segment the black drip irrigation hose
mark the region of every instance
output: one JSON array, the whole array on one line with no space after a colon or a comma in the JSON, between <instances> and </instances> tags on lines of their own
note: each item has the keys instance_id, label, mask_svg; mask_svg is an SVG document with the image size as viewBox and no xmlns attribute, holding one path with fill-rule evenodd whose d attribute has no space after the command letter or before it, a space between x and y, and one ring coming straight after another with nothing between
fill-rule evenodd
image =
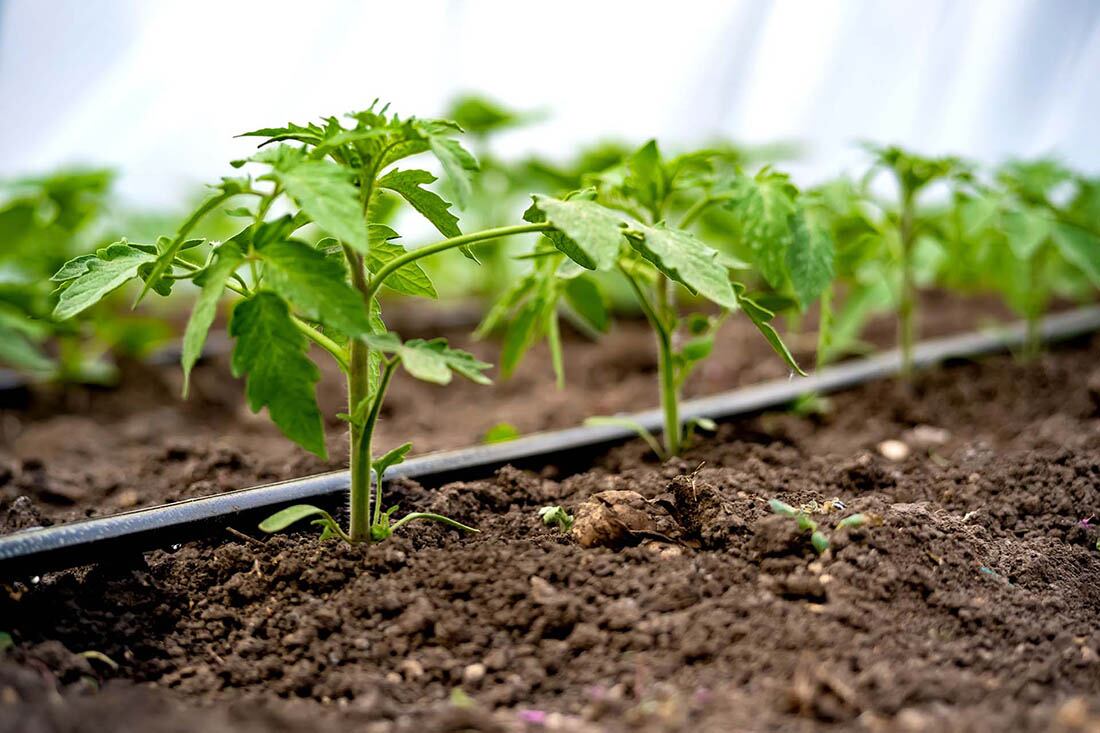
<instances>
[{"instance_id":1,"label":"black drip irrigation hose","mask_svg":"<svg viewBox=\"0 0 1100 733\"><path fill-rule=\"evenodd\" d=\"M261 519L290 504L307 502L333 508L343 505L348 487L348 472L339 471L44 528L28 529L0 538L0 579L24 579L49 571L116 560L143 552L215 536L229 527L252 529ZM434 487L452 481L486 476L505 464L537 467L566 460L576 463L635 436L628 427L602 425L577 427L525 436L508 442L428 454L411 459L387 472L386 481L406 477ZM900 354L894 350L826 368L806 378L777 380L685 402L682 406L682 418L705 417L721 421L788 405L805 394L835 392L900 372ZM1018 347L1025 342L1025 325L1021 324L922 342L914 350L915 366L926 367L952 360L963 360ZM1092 306L1048 317L1040 325L1043 342L1069 339L1100 330L1100 306ZM629 417L652 432L659 432L664 418L658 409L633 414Z\"/></svg>"}]
</instances>

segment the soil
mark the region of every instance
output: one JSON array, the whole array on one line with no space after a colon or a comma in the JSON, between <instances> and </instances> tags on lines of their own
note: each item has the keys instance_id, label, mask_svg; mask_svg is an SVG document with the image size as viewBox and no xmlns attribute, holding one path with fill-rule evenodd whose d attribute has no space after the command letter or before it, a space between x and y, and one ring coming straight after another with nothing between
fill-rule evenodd
<instances>
[{"instance_id":1,"label":"soil","mask_svg":"<svg viewBox=\"0 0 1100 733\"><path fill-rule=\"evenodd\" d=\"M1070 344L1025 365L1005 355L920 374L911 386L884 381L836 395L824 417L771 414L726 425L681 458L659 465L638 441L617 447L590 466L549 466L538 474L504 467L492 479L433 487L399 481L389 496L405 508L440 512L481 528L475 536L428 524L376 546L354 548L306 534L195 545L8 585L0 595L0 624L15 640L0 668L0 731L43 731L621 731L859 730L872 731L1094 731L1100 729L1100 565L1096 516L1100 514L1100 336ZM556 504L591 518L596 504L632 525L589 548L537 518L538 507ZM830 540L820 555L794 519L769 512L773 497L806 511ZM862 526L836 530L840 518L862 513Z\"/></svg>"},{"instance_id":2,"label":"soil","mask_svg":"<svg viewBox=\"0 0 1100 733\"><path fill-rule=\"evenodd\" d=\"M241 382L231 377L225 357L201 363L193 376L190 399L180 400L181 374L178 366L122 365L122 388L110 390L75 388L0 395L0 456L0 533L38 524L70 520L215 493L345 467L347 454L346 425L333 416L346 408L341 375L334 368L327 370L317 392L327 422L329 460L322 460L285 441L263 413L255 416L243 403ZM495 423L508 422L524 433L576 425L589 415L636 411L656 406L656 355L652 336L644 323L625 319L597 344L565 329L567 386L557 390L545 348L537 347L511 379L486 388L458 378L446 388L415 381L400 372L389 392L375 443L385 450L411 439L416 453L474 445ZM733 318L721 330L714 354L686 385L687 396L706 394L788 375L787 368L745 318ZM404 337L446 335L452 342L493 363L500 353L497 342L472 342L468 335L474 315L466 303L445 312L419 310L408 300L392 305L386 312ZM923 336L935 338L1011 317L996 301L926 293L920 322ZM865 336L868 343L882 348L894 344L894 323L887 316L871 323ZM788 335L787 341L802 364L812 365L814 334ZM12 504L25 495L34 508L24 505ZM444 328L424 326L443 321Z\"/></svg>"}]
</instances>

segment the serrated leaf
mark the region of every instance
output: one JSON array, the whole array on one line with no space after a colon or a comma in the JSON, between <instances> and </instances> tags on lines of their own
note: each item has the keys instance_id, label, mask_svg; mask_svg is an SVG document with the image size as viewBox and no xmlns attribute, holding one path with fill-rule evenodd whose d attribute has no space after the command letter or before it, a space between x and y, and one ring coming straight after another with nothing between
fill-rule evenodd
<instances>
[{"instance_id":1,"label":"serrated leaf","mask_svg":"<svg viewBox=\"0 0 1100 733\"><path fill-rule=\"evenodd\" d=\"M403 345L399 353L405 370L415 378L439 384L448 384L451 380L453 371L479 384L490 384L491 380L482 373L493 365L481 361L468 352L448 347L445 339L439 338L427 341L420 339L410 340Z\"/></svg>"},{"instance_id":2,"label":"serrated leaf","mask_svg":"<svg viewBox=\"0 0 1100 733\"><path fill-rule=\"evenodd\" d=\"M327 458L322 419L315 397L315 384L320 378L320 371L308 357L309 341L294 325L287 305L276 293L261 291L235 305L229 327L229 334L237 340L231 363L234 377L247 376L246 395L254 413L266 406L272 420L286 436L307 450L323 458Z\"/></svg>"},{"instance_id":3,"label":"serrated leaf","mask_svg":"<svg viewBox=\"0 0 1100 733\"><path fill-rule=\"evenodd\" d=\"M622 214L590 200L578 198L563 200L541 195L534 195L534 209L547 221L565 237L549 237L558 249L582 266L591 270L609 270L614 268L623 244L625 244L624 226L631 221ZM529 222L535 217L524 216Z\"/></svg>"},{"instance_id":4,"label":"serrated leaf","mask_svg":"<svg viewBox=\"0 0 1100 733\"><path fill-rule=\"evenodd\" d=\"M473 156L461 146L457 140L444 135L432 134L429 138L429 147L442 166L447 177L457 205L461 208L465 208L470 198L472 190L471 172L478 169L477 163Z\"/></svg>"},{"instance_id":5,"label":"serrated leaf","mask_svg":"<svg viewBox=\"0 0 1100 733\"><path fill-rule=\"evenodd\" d=\"M738 301L730 282L727 269L720 263L718 253L689 232L665 227L660 224L654 227L637 225L631 232L630 243L639 253L671 279L684 285L690 290L730 310L738 308Z\"/></svg>"},{"instance_id":6,"label":"serrated leaf","mask_svg":"<svg viewBox=\"0 0 1100 733\"><path fill-rule=\"evenodd\" d=\"M301 242L289 240L271 243L256 251L265 265L265 278L270 287L288 300L306 317L336 329L347 336L356 337L371 332L371 324L361 295L346 282L344 268L340 263L327 257L321 252Z\"/></svg>"},{"instance_id":7,"label":"serrated leaf","mask_svg":"<svg viewBox=\"0 0 1100 733\"><path fill-rule=\"evenodd\" d=\"M369 245L367 229L361 208L358 190L351 181L349 171L330 161L305 158L300 152L286 146L280 147L256 157L257 161L269 163L273 166L273 173L289 195L322 230L363 254L368 252Z\"/></svg>"},{"instance_id":8,"label":"serrated leaf","mask_svg":"<svg viewBox=\"0 0 1100 733\"><path fill-rule=\"evenodd\" d=\"M758 269L772 287L782 287L787 275L787 250L791 246L794 235L790 221L798 211L796 200L798 192L787 176L765 168L753 178L740 176L730 189L731 201L730 206L740 220L740 231Z\"/></svg>"},{"instance_id":9,"label":"serrated leaf","mask_svg":"<svg viewBox=\"0 0 1100 733\"><path fill-rule=\"evenodd\" d=\"M434 182L437 178L425 170L395 170L378 179L379 186L397 193L432 224L443 236L449 238L462 235L458 225L458 219L450 210L451 204L423 186Z\"/></svg>"},{"instance_id":10,"label":"serrated leaf","mask_svg":"<svg viewBox=\"0 0 1100 733\"><path fill-rule=\"evenodd\" d=\"M415 378L438 384L449 384L454 371L479 384L488 384L492 382L482 373L493 365L481 361L466 351L450 348L447 344L446 339L440 338L429 340L413 339L403 343L395 333L388 332L364 337L364 341L373 349L385 353L398 355L405 370Z\"/></svg>"},{"instance_id":11,"label":"serrated leaf","mask_svg":"<svg viewBox=\"0 0 1100 733\"><path fill-rule=\"evenodd\" d=\"M604 297L595 281L587 277L577 277L566 281L564 293L567 302L580 317L597 331L606 332L610 324L610 319Z\"/></svg>"},{"instance_id":12,"label":"serrated leaf","mask_svg":"<svg viewBox=\"0 0 1100 733\"><path fill-rule=\"evenodd\" d=\"M88 271L88 266L90 262L97 259L97 255L93 254L85 254L72 259L64 263L60 269L49 279L54 282L67 282L83 275Z\"/></svg>"},{"instance_id":13,"label":"serrated leaf","mask_svg":"<svg viewBox=\"0 0 1100 733\"><path fill-rule=\"evenodd\" d=\"M278 512L267 518L258 525L260 530L269 533L281 531L294 524L309 517L319 516L328 522L335 524L335 521L327 511L311 505L294 505Z\"/></svg>"},{"instance_id":14,"label":"serrated leaf","mask_svg":"<svg viewBox=\"0 0 1100 733\"><path fill-rule=\"evenodd\" d=\"M741 308L762 334L778 355L782 357L789 367L801 376L806 376L775 329L770 323L775 314L762 307L750 298L744 295L745 287L739 283L734 283L734 288Z\"/></svg>"},{"instance_id":15,"label":"serrated leaf","mask_svg":"<svg viewBox=\"0 0 1100 733\"><path fill-rule=\"evenodd\" d=\"M214 320L217 310L217 305L224 291L226 281L244 260L244 254L236 243L230 239L215 250L211 264L195 278L195 284L200 286L201 290L193 308L184 333L181 360L184 375L183 394L186 398L189 388L189 377L193 367L202 353L208 331Z\"/></svg>"},{"instance_id":16,"label":"serrated leaf","mask_svg":"<svg viewBox=\"0 0 1100 733\"><path fill-rule=\"evenodd\" d=\"M324 134L320 127L314 124L304 126L293 123L288 123L283 127L262 128L239 134L235 137L261 137L268 138L258 146L263 147L269 144L285 140L293 140L310 144L317 144L322 141Z\"/></svg>"},{"instance_id":17,"label":"serrated leaf","mask_svg":"<svg viewBox=\"0 0 1100 733\"><path fill-rule=\"evenodd\" d=\"M390 240L400 236L388 226L375 224L369 224L370 250L365 262L370 273L376 273L388 262L407 253L406 249L401 245ZM417 262L411 262L399 268L386 278L384 285L398 292L414 296L437 297L437 293L429 276Z\"/></svg>"},{"instance_id":18,"label":"serrated leaf","mask_svg":"<svg viewBox=\"0 0 1100 733\"><path fill-rule=\"evenodd\" d=\"M1053 239L1065 259L1081 270L1090 280L1094 286L1100 286L1100 238L1083 229L1069 224L1059 223L1052 229Z\"/></svg>"},{"instance_id":19,"label":"serrated leaf","mask_svg":"<svg viewBox=\"0 0 1100 733\"><path fill-rule=\"evenodd\" d=\"M115 243L98 251L95 257L84 257L67 263L54 275L54 279L64 276L63 282L70 283L61 292L53 314L56 319L63 320L70 318L90 307L131 279L136 278L140 267L152 261L154 257L127 244ZM72 276L79 269L79 274Z\"/></svg>"},{"instance_id":20,"label":"serrated leaf","mask_svg":"<svg viewBox=\"0 0 1100 733\"><path fill-rule=\"evenodd\" d=\"M810 220L804 215L798 215L793 218L793 238L787 252L787 267L791 283L802 311L806 310L824 291L832 281L834 274L835 246L832 238L826 228Z\"/></svg>"},{"instance_id":21,"label":"serrated leaf","mask_svg":"<svg viewBox=\"0 0 1100 733\"><path fill-rule=\"evenodd\" d=\"M387 469L404 462L406 456L410 451L412 447L412 442L407 442L389 451L373 462L373 467L378 481L381 481Z\"/></svg>"}]
</instances>

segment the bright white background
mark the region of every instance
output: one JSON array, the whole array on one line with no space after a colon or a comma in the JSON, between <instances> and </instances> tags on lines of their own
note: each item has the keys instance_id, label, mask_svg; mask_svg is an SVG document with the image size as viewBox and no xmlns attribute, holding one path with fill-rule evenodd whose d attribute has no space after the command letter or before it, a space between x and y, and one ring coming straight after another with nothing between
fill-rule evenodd
<instances>
[{"instance_id":1,"label":"bright white background","mask_svg":"<svg viewBox=\"0 0 1100 733\"><path fill-rule=\"evenodd\" d=\"M514 107L547 110L549 120L500 141L504 154L538 151L561 158L572 144L609 136L638 140L655 135L670 146L721 134L743 142L804 141L812 155L792 168L804 182L861 165L852 141L903 142L927 153L957 153L987 161L1052 152L1087 170L1100 170L1100 2L1087 0L830 0L623 2L577 0L531 3L518 0L369 2L348 0L0 0L0 177L39 171L62 163L106 163L122 169L121 193L135 203L164 205L229 171L226 161L247 153L254 143L231 138L240 131L360 108L379 96L404 115L437 115L453 93L481 91Z\"/></svg>"}]
</instances>

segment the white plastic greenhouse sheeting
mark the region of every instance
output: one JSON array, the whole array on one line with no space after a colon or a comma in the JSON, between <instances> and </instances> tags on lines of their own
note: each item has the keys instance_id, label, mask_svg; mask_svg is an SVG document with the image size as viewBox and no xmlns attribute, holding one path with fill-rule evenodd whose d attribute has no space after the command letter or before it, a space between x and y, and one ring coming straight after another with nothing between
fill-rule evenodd
<instances>
[{"instance_id":1,"label":"white plastic greenhouse sheeting","mask_svg":"<svg viewBox=\"0 0 1100 733\"><path fill-rule=\"evenodd\" d=\"M242 130L358 108L379 96L404 113L437 114L452 93L477 89L516 106L551 111L548 121L501 140L502 153L537 151L558 156L571 145L605 135L635 139L656 135L672 144L720 133L748 143L790 138L808 142L813 156L793 167L803 181L857 164L853 140L903 141L926 152L961 152L981 159L1054 152L1089 170L1100 168L1096 121L1100 116L1100 3L1089 0L870 0L611 2L568 0L539 4L506 0L384 3L353 0L178 0L0 0L0 178L72 162L108 163L122 167L122 194L138 203L163 204L228 170L224 162L252 148L230 136Z\"/></svg>"}]
</instances>

